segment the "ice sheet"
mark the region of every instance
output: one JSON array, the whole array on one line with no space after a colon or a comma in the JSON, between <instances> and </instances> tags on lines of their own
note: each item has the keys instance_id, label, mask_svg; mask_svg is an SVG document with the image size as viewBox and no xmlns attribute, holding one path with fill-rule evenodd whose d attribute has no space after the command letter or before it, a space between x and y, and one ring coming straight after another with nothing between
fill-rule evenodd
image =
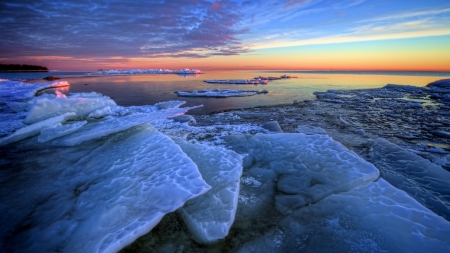
<instances>
[{"instance_id":1,"label":"ice sheet","mask_svg":"<svg viewBox=\"0 0 450 253\"><path fill-rule=\"evenodd\" d=\"M239 190L239 179L242 173L242 156L232 151L221 147L188 143L179 139L176 143L180 145L181 149L195 162L203 178L213 188L205 194L186 202L182 209L178 210L188 228L193 235L195 240L200 243L209 243L223 238L228 235L230 228L234 221L238 202Z\"/></svg>"},{"instance_id":2,"label":"ice sheet","mask_svg":"<svg viewBox=\"0 0 450 253\"><path fill-rule=\"evenodd\" d=\"M91 113L97 110L110 106L116 106L116 104L113 100L105 96L100 97L79 97L57 98L53 99L43 98L37 98L31 108L24 122L27 124L30 124L53 117L69 112L74 112L78 117L83 118L87 116Z\"/></svg>"},{"instance_id":3,"label":"ice sheet","mask_svg":"<svg viewBox=\"0 0 450 253\"><path fill-rule=\"evenodd\" d=\"M42 129L53 126L59 123L64 123L66 120L74 118L77 115L74 113L65 113L65 114L55 117L44 120L21 128L10 135L6 137L0 139L0 146L3 146L11 143L16 142L35 135L39 134Z\"/></svg>"},{"instance_id":4,"label":"ice sheet","mask_svg":"<svg viewBox=\"0 0 450 253\"><path fill-rule=\"evenodd\" d=\"M370 160L381 172L383 178L396 187L404 191L431 210L450 221L450 189L449 185L450 179L450 173L439 166L384 139L380 138L376 139L371 149Z\"/></svg>"},{"instance_id":5,"label":"ice sheet","mask_svg":"<svg viewBox=\"0 0 450 253\"><path fill-rule=\"evenodd\" d=\"M251 96L259 94L266 94L269 92L266 90L245 90L223 89L224 90L216 89L204 89L206 90L199 91L195 90L191 91L178 91L176 92L178 96L183 97L219 97L223 98L228 97L240 97Z\"/></svg>"},{"instance_id":6,"label":"ice sheet","mask_svg":"<svg viewBox=\"0 0 450 253\"><path fill-rule=\"evenodd\" d=\"M0 248L8 252L116 252L153 228L166 213L174 211L183 205L185 201L204 193L210 188L201 177L196 166L171 139L158 132L149 124L144 125L116 135L72 166L55 175L51 182L37 188L33 195L42 196L18 209L10 205L1 205L3 215L2 219L9 222L0 224L2 235L7 235L7 240L2 238ZM34 185L37 178L30 178Z\"/></svg>"},{"instance_id":7,"label":"ice sheet","mask_svg":"<svg viewBox=\"0 0 450 253\"><path fill-rule=\"evenodd\" d=\"M78 131L53 141L51 145L62 146L71 146L78 145L84 142L101 138L130 128L145 123L151 123L157 120L182 115L190 109L198 108L198 106L193 107L177 108L156 111L149 113L132 114L124 117L109 117L94 123L88 124Z\"/></svg>"},{"instance_id":8,"label":"ice sheet","mask_svg":"<svg viewBox=\"0 0 450 253\"><path fill-rule=\"evenodd\" d=\"M379 181L368 184L350 191L332 195L312 205L300 209L279 223L278 228L273 230L260 239L247 243L239 252L355 252L450 252L450 223L426 208L402 191L397 189L381 178Z\"/></svg>"},{"instance_id":9,"label":"ice sheet","mask_svg":"<svg viewBox=\"0 0 450 253\"><path fill-rule=\"evenodd\" d=\"M278 210L282 212L288 212L316 202L332 194L350 190L360 185L378 179L379 171L371 164L363 160L339 143L324 135L286 134L272 134L268 135L258 134L252 137L235 136L223 137L227 146L240 153L248 153L250 163L247 167L250 173L254 170L271 172L276 174L276 185L277 191L272 193L266 192L261 194L276 194L275 201ZM252 174L257 180L268 173L257 172Z\"/></svg>"},{"instance_id":10,"label":"ice sheet","mask_svg":"<svg viewBox=\"0 0 450 253\"><path fill-rule=\"evenodd\" d=\"M60 123L50 127L42 129L39 136L38 137L38 141L41 142L46 142L55 138L57 138L71 133L78 130L86 124L87 124L87 121L80 121L82 122L77 122L70 124L63 125L61 124Z\"/></svg>"}]
</instances>

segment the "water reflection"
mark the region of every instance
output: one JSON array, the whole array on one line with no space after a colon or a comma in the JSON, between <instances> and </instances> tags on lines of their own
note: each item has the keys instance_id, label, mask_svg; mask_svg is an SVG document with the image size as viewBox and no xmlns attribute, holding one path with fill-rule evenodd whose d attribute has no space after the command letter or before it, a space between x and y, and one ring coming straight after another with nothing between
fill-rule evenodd
<instances>
[{"instance_id":1,"label":"water reflection","mask_svg":"<svg viewBox=\"0 0 450 253\"><path fill-rule=\"evenodd\" d=\"M190 114L208 114L212 112L233 109L247 108L257 106L284 104L291 103L295 100L301 101L314 99L313 91L325 91L331 89L346 89L379 88L389 83L422 86L441 78L434 76L421 76L342 74L310 73L281 72L235 71L210 71L200 75L183 76L168 74L150 74L128 75L70 77L65 78L71 85L69 90L61 91L66 94L70 92L87 92L96 91L112 98L120 105L124 106L153 104L158 102L170 100L181 100L186 101L188 106L203 104L203 108L193 110ZM175 91L187 91L209 89L242 89L246 90L267 89L270 93L257 95L250 97L220 98L177 97ZM257 76L279 76L283 74L299 76L296 78L270 81L267 85L210 84L202 81L206 79L251 79Z\"/></svg>"}]
</instances>

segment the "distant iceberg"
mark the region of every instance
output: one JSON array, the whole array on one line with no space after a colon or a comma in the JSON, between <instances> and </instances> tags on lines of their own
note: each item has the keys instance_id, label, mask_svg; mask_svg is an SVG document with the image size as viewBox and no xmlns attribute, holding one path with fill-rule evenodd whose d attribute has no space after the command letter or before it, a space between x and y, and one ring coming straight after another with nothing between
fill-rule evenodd
<instances>
[{"instance_id":1,"label":"distant iceberg","mask_svg":"<svg viewBox=\"0 0 450 253\"><path fill-rule=\"evenodd\" d=\"M266 94L269 92L266 90L245 90L223 89L224 90L217 89L207 89L200 91L195 90L188 92L190 91L178 91L176 92L178 96L183 97L216 97L220 98L229 97L240 97L251 96L259 94Z\"/></svg>"},{"instance_id":2,"label":"distant iceberg","mask_svg":"<svg viewBox=\"0 0 450 253\"><path fill-rule=\"evenodd\" d=\"M200 70L196 69L189 69L185 68L187 69L174 70L166 69L141 69L121 70L109 70L105 71L93 72L93 74L105 74L109 75L120 74L171 74L186 75L199 74L203 73Z\"/></svg>"}]
</instances>

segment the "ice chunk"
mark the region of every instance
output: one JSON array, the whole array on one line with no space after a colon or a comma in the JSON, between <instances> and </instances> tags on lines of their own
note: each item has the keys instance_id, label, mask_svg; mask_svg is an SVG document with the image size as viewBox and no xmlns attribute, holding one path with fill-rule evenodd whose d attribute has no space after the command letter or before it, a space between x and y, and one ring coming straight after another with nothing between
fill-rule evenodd
<instances>
[{"instance_id":1,"label":"ice chunk","mask_svg":"<svg viewBox=\"0 0 450 253\"><path fill-rule=\"evenodd\" d=\"M156 103L154 106L159 110L167 109L178 108L182 105L186 103L186 101L170 100L172 101L167 101Z\"/></svg>"},{"instance_id":2,"label":"ice chunk","mask_svg":"<svg viewBox=\"0 0 450 253\"><path fill-rule=\"evenodd\" d=\"M185 203L184 207L178 210L187 226L197 242L202 243L209 243L227 236L230 228L234 221L236 212L239 193L239 181L242 171L242 157L233 151L225 149L221 147L187 143L183 141L177 141L184 152L196 163L203 178L213 188L205 194L196 198L190 200Z\"/></svg>"},{"instance_id":3,"label":"ice chunk","mask_svg":"<svg viewBox=\"0 0 450 253\"><path fill-rule=\"evenodd\" d=\"M283 131L280 126L278 122L276 121L271 121L264 123L260 126L263 128L268 130L272 132L280 133L284 132Z\"/></svg>"},{"instance_id":4,"label":"ice chunk","mask_svg":"<svg viewBox=\"0 0 450 253\"><path fill-rule=\"evenodd\" d=\"M450 179L450 172L435 164L384 139L380 138L376 139L371 149L370 160L381 172L383 178L396 187L404 191L428 208L450 221L450 189L449 185Z\"/></svg>"},{"instance_id":5,"label":"ice chunk","mask_svg":"<svg viewBox=\"0 0 450 253\"><path fill-rule=\"evenodd\" d=\"M95 111L91 113L87 116L87 118L96 119L102 118L108 116L124 116L130 113L126 108L119 106L108 106L103 108L102 108Z\"/></svg>"},{"instance_id":6,"label":"ice chunk","mask_svg":"<svg viewBox=\"0 0 450 253\"><path fill-rule=\"evenodd\" d=\"M151 125L146 124L114 136L75 164L56 175L52 182L39 188L43 197L40 201L29 203L22 209L16 209L12 212L6 212L15 218L20 212L22 219L1 217L8 220L8 224L0 224L8 239L0 241L0 248L8 252L116 252L153 228L166 213L174 211L179 208L188 200L204 193L210 189L201 177L197 167L171 139L156 131Z\"/></svg>"},{"instance_id":7,"label":"ice chunk","mask_svg":"<svg viewBox=\"0 0 450 253\"><path fill-rule=\"evenodd\" d=\"M32 97L38 92L42 90L50 88L65 87L71 85L66 81L57 81L38 83L31 84L18 81L4 81L0 83L0 98L7 100L7 101L24 99Z\"/></svg>"},{"instance_id":8,"label":"ice chunk","mask_svg":"<svg viewBox=\"0 0 450 253\"><path fill-rule=\"evenodd\" d=\"M288 212L318 201L331 194L350 190L355 187L378 178L379 172L373 165L360 158L339 143L324 135L284 134L272 134L268 135L260 134L247 138L240 136L223 137L227 145L242 153L246 153L254 159L249 167L250 171L255 168L273 171L277 174L276 186L277 190L275 199L278 210L282 212ZM259 178L254 173L253 177Z\"/></svg>"},{"instance_id":9,"label":"ice chunk","mask_svg":"<svg viewBox=\"0 0 450 253\"><path fill-rule=\"evenodd\" d=\"M55 117L44 120L22 128L18 130L12 134L6 137L0 139L0 146L3 146L11 143L16 142L35 135L39 134L40 131L45 128L48 127L55 125L59 123L64 123L66 120L74 118L77 115L74 113L65 113L65 114Z\"/></svg>"},{"instance_id":10,"label":"ice chunk","mask_svg":"<svg viewBox=\"0 0 450 253\"><path fill-rule=\"evenodd\" d=\"M108 106L116 106L116 104L113 100L108 97L104 96L105 97L86 98L82 97L58 98L53 99L43 98L37 98L34 103L27 116L24 122L30 124L52 117L58 116L68 112L72 112L76 113L78 117L86 117L91 113L99 109L104 108Z\"/></svg>"},{"instance_id":11,"label":"ice chunk","mask_svg":"<svg viewBox=\"0 0 450 253\"><path fill-rule=\"evenodd\" d=\"M73 133L56 140L52 142L52 145L69 146L74 146L90 140L98 139L102 137L134 127L144 123L151 123L154 121L170 117L180 116L191 109L197 108L200 106L193 106L195 107L178 108L156 111L149 113L134 114L118 118L112 117L90 124L88 124L79 131Z\"/></svg>"},{"instance_id":12,"label":"ice chunk","mask_svg":"<svg viewBox=\"0 0 450 253\"><path fill-rule=\"evenodd\" d=\"M46 128L42 129L40 134L38 137L38 141L41 142L46 142L55 138L57 138L68 134L78 130L86 124L87 124L87 121L80 121L82 122L77 122L70 124L63 125L61 124L57 124L53 126Z\"/></svg>"},{"instance_id":13,"label":"ice chunk","mask_svg":"<svg viewBox=\"0 0 450 253\"><path fill-rule=\"evenodd\" d=\"M269 233L270 237L266 237L247 243L239 252L260 252L264 251L277 252L298 252L300 248L302 252L446 252L450 252L450 223L426 208L402 191L397 189L381 178L376 182L368 184L350 191L332 195L314 204L300 209L280 222L278 228ZM279 244L273 244L273 234L278 234Z\"/></svg>"},{"instance_id":14,"label":"ice chunk","mask_svg":"<svg viewBox=\"0 0 450 253\"><path fill-rule=\"evenodd\" d=\"M244 90L222 89L224 90L216 89L212 89L208 90L206 89L199 92L195 90L190 92L186 91L178 91L176 92L178 96L183 97L238 97L251 96L259 94L265 94L269 92L266 90Z\"/></svg>"},{"instance_id":15,"label":"ice chunk","mask_svg":"<svg viewBox=\"0 0 450 253\"><path fill-rule=\"evenodd\" d=\"M297 129L298 132L301 133L308 135L321 134L326 134L326 132L323 128L319 127L317 127L306 125L299 125Z\"/></svg>"}]
</instances>

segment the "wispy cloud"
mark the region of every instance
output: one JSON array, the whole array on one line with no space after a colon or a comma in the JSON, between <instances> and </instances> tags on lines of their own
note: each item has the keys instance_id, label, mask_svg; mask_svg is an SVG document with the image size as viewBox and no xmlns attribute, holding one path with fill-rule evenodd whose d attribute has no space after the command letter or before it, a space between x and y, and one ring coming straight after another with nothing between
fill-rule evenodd
<instances>
[{"instance_id":1,"label":"wispy cloud","mask_svg":"<svg viewBox=\"0 0 450 253\"><path fill-rule=\"evenodd\" d=\"M360 20L359 23L385 21L402 19L409 18L421 17L426 16L433 16L450 12L450 8L443 8L445 9L434 10L418 11L414 11L399 13L391 15L380 16L378 17L367 19Z\"/></svg>"}]
</instances>

